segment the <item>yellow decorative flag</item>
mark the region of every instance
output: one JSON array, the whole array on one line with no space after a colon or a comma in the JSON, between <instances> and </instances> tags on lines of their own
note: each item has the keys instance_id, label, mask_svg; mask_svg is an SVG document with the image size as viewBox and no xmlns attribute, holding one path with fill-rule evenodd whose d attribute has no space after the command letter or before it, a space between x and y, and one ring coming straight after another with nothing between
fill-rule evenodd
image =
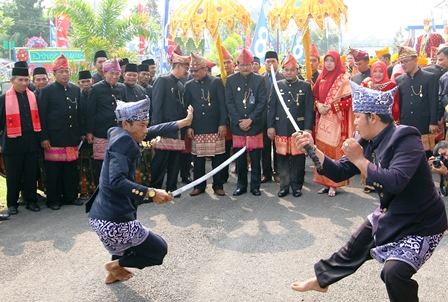
<instances>
[{"instance_id":1,"label":"yellow decorative flag","mask_svg":"<svg viewBox=\"0 0 448 302\"><path fill-rule=\"evenodd\" d=\"M225 86L226 82L226 79L227 75L226 71L224 67L224 63L223 54L221 46L221 39L219 34L218 36L216 46L218 52L220 65L221 77L222 80Z\"/></svg>"}]
</instances>

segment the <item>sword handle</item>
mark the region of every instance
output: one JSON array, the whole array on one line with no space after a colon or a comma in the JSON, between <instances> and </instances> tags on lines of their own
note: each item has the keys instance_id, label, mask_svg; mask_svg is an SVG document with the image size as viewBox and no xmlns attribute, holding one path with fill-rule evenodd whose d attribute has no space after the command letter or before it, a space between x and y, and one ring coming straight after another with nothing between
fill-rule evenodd
<instances>
[{"instance_id":1,"label":"sword handle","mask_svg":"<svg viewBox=\"0 0 448 302\"><path fill-rule=\"evenodd\" d=\"M313 148L310 144L308 144L304 147L307 153L313 161L315 166L317 170L321 170L322 168L322 166ZM302 131L299 132L303 133Z\"/></svg>"}]
</instances>

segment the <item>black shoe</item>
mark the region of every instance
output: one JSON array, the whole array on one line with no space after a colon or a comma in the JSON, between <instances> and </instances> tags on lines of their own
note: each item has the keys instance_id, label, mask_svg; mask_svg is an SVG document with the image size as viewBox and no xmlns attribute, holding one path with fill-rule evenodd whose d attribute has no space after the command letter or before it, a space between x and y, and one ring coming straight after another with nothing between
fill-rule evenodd
<instances>
[{"instance_id":1,"label":"black shoe","mask_svg":"<svg viewBox=\"0 0 448 302\"><path fill-rule=\"evenodd\" d=\"M233 196L239 196L247 192L247 189L245 188L238 188L233 192Z\"/></svg>"},{"instance_id":2,"label":"black shoe","mask_svg":"<svg viewBox=\"0 0 448 302\"><path fill-rule=\"evenodd\" d=\"M174 196L174 198L180 198L181 196L181 194Z\"/></svg>"},{"instance_id":3,"label":"black shoe","mask_svg":"<svg viewBox=\"0 0 448 302\"><path fill-rule=\"evenodd\" d=\"M192 182L194 180L190 177L183 177L182 180L182 182L188 184Z\"/></svg>"},{"instance_id":4,"label":"black shoe","mask_svg":"<svg viewBox=\"0 0 448 302\"><path fill-rule=\"evenodd\" d=\"M251 189L250 192L255 196L260 196L261 195L261 191L258 189Z\"/></svg>"},{"instance_id":5,"label":"black shoe","mask_svg":"<svg viewBox=\"0 0 448 302\"><path fill-rule=\"evenodd\" d=\"M289 194L289 190L287 189L282 189L284 190L280 190L278 193L278 197L284 197Z\"/></svg>"},{"instance_id":6,"label":"black shoe","mask_svg":"<svg viewBox=\"0 0 448 302\"><path fill-rule=\"evenodd\" d=\"M58 202L53 202L55 203L47 204L47 207L51 209L52 210L59 210L60 208L60 206Z\"/></svg>"},{"instance_id":7,"label":"black shoe","mask_svg":"<svg viewBox=\"0 0 448 302\"><path fill-rule=\"evenodd\" d=\"M39 206L38 207L37 203L33 203L26 205L26 209L31 210L29 211L37 212L41 210Z\"/></svg>"},{"instance_id":8,"label":"black shoe","mask_svg":"<svg viewBox=\"0 0 448 302\"><path fill-rule=\"evenodd\" d=\"M79 206L83 205L83 202L81 200L77 199L76 199L72 201L67 203L64 203L64 205L74 205Z\"/></svg>"},{"instance_id":9,"label":"black shoe","mask_svg":"<svg viewBox=\"0 0 448 302\"><path fill-rule=\"evenodd\" d=\"M0 213L0 221L3 220L8 220L10 215L8 212L8 214Z\"/></svg>"},{"instance_id":10,"label":"black shoe","mask_svg":"<svg viewBox=\"0 0 448 302\"><path fill-rule=\"evenodd\" d=\"M294 197L298 197L302 196L302 194L301 190L293 190L293 195Z\"/></svg>"},{"instance_id":11,"label":"black shoe","mask_svg":"<svg viewBox=\"0 0 448 302\"><path fill-rule=\"evenodd\" d=\"M8 212L10 215L14 215L18 214L18 210L16 206L10 206L12 207L8 207Z\"/></svg>"}]
</instances>

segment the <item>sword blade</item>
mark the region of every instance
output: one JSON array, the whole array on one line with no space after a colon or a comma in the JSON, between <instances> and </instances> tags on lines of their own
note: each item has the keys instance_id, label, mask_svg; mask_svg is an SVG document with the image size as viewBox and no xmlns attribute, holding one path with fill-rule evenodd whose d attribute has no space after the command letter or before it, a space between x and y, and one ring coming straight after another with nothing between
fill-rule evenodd
<instances>
[{"instance_id":1,"label":"sword blade","mask_svg":"<svg viewBox=\"0 0 448 302\"><path fill-rule=\"evenodd\" d=\"M227 166L234 160L243 154L246 150L246 146L240 150L224 162L217 167L198 179L170 193L172 197L179 195L184 192L190 189L208 179L220 171L225 167Z\"/></svg>"}]
</instances>

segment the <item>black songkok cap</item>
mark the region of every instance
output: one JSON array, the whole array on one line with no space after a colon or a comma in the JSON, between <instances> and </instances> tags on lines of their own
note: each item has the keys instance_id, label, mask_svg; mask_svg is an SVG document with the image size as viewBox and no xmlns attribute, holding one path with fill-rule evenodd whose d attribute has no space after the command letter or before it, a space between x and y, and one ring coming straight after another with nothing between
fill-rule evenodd
<instances>
[{"instance_id":1,"label":"black songkok cap","mask_svg":"<svg viewBox=\"0 0 448 302\"><path fill-rule=\"evenodd\" d=\"M138 65L138 72L147 71L149 72L149 65L147 64L140 64L142 65Z\"/></svg>"},{"instance_id":2,"label":"black songkok cap","mask_svg":"<svg viewBox=\"0 0 448 302\"><path fill-rule=\"evenodd\" d=\"M14 67L21 68L28 68L28 65L26 61L18 61L14 63Z\"/></svg>"},{"instance_id":3,"label":"black songkok cap","mask_svg":"<svg viewBox=\"0 0 448 302\"><path fill-rule=\"evenodd\" d=\"M127 65L126 63L125 72L138 72L138 70L137 65L132 63L128 63Z\"/></svg>"},{"instance_id":4,"label":"black songkok cap","mask_svg":"<svg viewBox=\"0 0 448 302\"><path fill-rule=\"evenodd\" d=\"M105 51L104 50L100 50L96 52L94 56L94 62L95 62L97 58L102 57L108 58L107 57L107 55Z\"/></svg>"},{"instance_id":5,"label":"black songkok cap","mask_svg":"<svg viewBox=\"0 0 448 302\"><path fill-rule=\"evenodd\" d=\"M128 64L129 63L129 59L128 58L124 58L119 62L120 66L121 67Z\"/></svg>"},{"instance_id":6,"label":"black songkok cap","mask_svg":"<svg viewBox=\"0 0 448 302\"><path fill-rule=\"evenodd\" d=\"M260 64L260 58L254 56L254 61L252 62L256 62Z\"/></svg>"},{"instance_id":7,"label":"black songkok cap","mask_svg":"<svg viewBox=\"0 0 448 302\"><path fill-rule=\"evenodd\" d=\"M78 77L79 75L78 80L88 79L91 79L92 77L91 72L88 70L83 70L85 71L80 71Z\"/></svg>"},{"instance_id":8,"label":"black songkok cap","mask_svg":"<svg viewBox=\"0 0 448 302\"><path fill-rule=\"evenodd\" d=\"M154 59L147 59L143 61L142 60L142 64L151 65L156 65Z\"/></svg>"},{"instance_id":9,"label":"black songkok cap","mask_svg":"<svg viewBox=\"0 0 448 302\"><path fill-rule=\"evenodd\" d=\"M33 76L41 74L47 75L47 72L45 68L41 67L38 67L34 69L33 72Z\"/></svg>"},{"instance_id":10,"label":"black songkok cap","mask_svg":"<svg viewBox=\"0 0 448 302\"><path fill-rule=\"evenodd\" d=\"M29 72L28 68L19 67L15 67L13 68L12 69L12 76L29 76Z\"/></svg>"},{"instance_id":11,"label":"black songkok cap","mask_svg":"<svg viewBox=\"0 0 448 302\"><path fill-rule=\"evenodd\" d=\"M273 51L267 51L265 55L265 60L271 58L273 58L277 60L278 62L278 56L277 52Z\"/></svg>"}]
</instances>

